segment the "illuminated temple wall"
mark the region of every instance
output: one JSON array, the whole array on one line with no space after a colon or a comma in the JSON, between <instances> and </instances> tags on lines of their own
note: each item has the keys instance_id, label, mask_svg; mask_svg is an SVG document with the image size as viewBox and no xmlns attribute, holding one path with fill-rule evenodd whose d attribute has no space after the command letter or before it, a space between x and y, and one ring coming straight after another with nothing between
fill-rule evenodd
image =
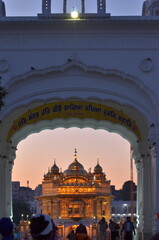
<instances>
[{"instance_id":1,"label":"illuminated temple wall","mask_svg":"<svg viewBox=\"0 0 159 240\"><path fill-rule=\"evenodd\" d=\"M56 162L44 177L42 184L42 196L37 197L41 202L41 209L42 213L50 215L53 219L59 230L62 237L66 237L69 231L76 228L81 220L86 226L88 232L90 236L97 235L98 222L101 217L105 217L107 221L111 218L110 212L111 210L111 201L113 198L110 194L110 181L106 179L105 173L103 173L102 168L98 162L95 168L93 173L85 171L83 167L77 160L77 156L75 155L75 160L69 165L68 169L63 172L59 172Z\"/></svg>"}]
</instances>

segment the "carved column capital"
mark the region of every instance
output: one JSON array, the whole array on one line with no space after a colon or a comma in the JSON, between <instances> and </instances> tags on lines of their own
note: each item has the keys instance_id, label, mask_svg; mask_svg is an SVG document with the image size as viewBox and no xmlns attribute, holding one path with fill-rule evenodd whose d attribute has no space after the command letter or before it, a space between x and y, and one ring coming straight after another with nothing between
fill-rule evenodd
<instances>
[{"instance_id":1,"label":"carved column capital","mask_svg":"<svg viewBox=\"0 0 159 240\"><path fill-rule=\"evenodd\" d=\"M142 169L142 159L139 159L135 161L136 167L138 174Z\"/></svg>"}]
</instances>

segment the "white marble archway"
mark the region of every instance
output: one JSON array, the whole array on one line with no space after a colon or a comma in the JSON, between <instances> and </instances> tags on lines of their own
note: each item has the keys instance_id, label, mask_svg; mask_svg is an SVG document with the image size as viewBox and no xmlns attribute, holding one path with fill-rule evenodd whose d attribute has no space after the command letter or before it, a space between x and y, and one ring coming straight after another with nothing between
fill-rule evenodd
<instances>
[{"instance_id":1,"label":"white marble archway","mask_svg":"<svg viewBox=\"0 0 159 240\"><path fill-rule=\"evenodd\" d=\"M158 189L156 184L159 180L156 173L158 168L158 148L156 128L157 117L155 102L156 100L152 93L147 87L143 88L143 85L140 80L117 70L110 69L108 70L97 67L91 67L74 60L63 65L35 71L30 71L21 75L14 77L6 84L6 88L9 92L9 96L6 100L6 107L1 124L0 129L2 133L0 145L1 154L0 169L0 212L1 216L9 216L12 214L11 195L11 174L16 152L16 147L18 143L28 135L34 132L38 132L44 129L53 129L60 126L65 127L79 126L81 128L87 126L94 128L106 129L117 133L125 137L133 145L133 154L138 172L138 204L139 226L138 231L139 239L149 239L152 233L152 229L158 228L155 213L159 211L157 204ZM66 122L65 118L47 120L42 120L24 127L14 133L8 141L7 138L9 130L13 123L15 121L26 112L39 106L45 104L52 102L61 101L65 102L69 100L74 101L85 101L93 103L112 106L114 108L127 114L130 118L134 120L139 128L141 133L141 140L136 136L133 131L129 131L124 125L114 123L110 121L105 121L89 118L83 119L77 118L69 118Z\"/></svg>"}]
</instances>

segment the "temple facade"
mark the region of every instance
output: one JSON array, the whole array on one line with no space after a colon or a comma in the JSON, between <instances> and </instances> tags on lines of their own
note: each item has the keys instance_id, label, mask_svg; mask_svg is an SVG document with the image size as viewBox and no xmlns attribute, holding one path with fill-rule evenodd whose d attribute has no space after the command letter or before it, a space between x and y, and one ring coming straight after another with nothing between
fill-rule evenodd
<instances>
[{"instance_id":1,"label":"temple facade","mask_svg":"<svg viewBox=\"0 0 159 240\"><path fill-rule=\"evenodd\" d=\"M41 209L42 213L50 215L54 220L60 231L60 234L64 239L71 230L76 228L80 221L86 225L89 235L95 238L97 234L97 223L101 217L105 217L107 221L110 219L111 203L112 198L110 191L110 180L107 180L102 168L98 161L92 174L91 169L87 172L82 165L77 159L77 153L75 149L74 160L68 167L65 171L61 172L55 162L52 167L44 177L42 184L42 195L37 198L41 201Z\"/></svg>"}]
</instances>

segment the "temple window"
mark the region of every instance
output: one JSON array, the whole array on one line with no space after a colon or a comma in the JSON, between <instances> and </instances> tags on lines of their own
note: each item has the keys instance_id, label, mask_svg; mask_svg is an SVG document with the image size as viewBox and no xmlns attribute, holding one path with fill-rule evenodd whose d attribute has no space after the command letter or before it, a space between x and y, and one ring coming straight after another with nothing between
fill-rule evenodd
<instances>
[{"instance_id":1,"label":"temple window","mask_svg":"<svg viewBox=\"0 0 159 240\"><path fill-rule=\"evenodd\" d=\"M79 208L75 208L75 213L79 213Z\"/></svg>"}]
</instances>

